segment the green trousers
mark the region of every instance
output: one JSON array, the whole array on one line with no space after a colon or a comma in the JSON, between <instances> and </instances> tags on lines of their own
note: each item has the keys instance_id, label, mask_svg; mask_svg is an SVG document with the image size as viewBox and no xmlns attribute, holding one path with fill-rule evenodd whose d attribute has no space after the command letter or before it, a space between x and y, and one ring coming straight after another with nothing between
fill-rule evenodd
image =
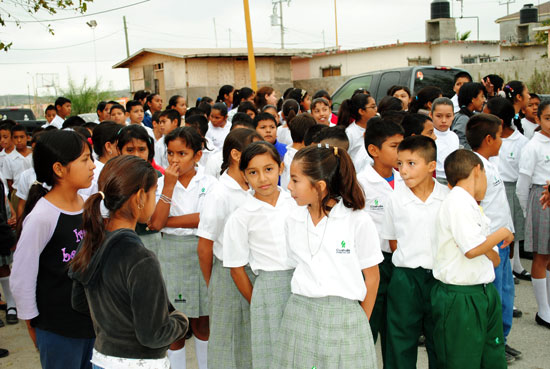
<instances>
[{"instance_id":1,"label":"green trousers","mask_svg":"<svg viewBox=\"0 0 550 369\"><path fill-rule=\"evenodd\" d=\"M438 365L438 369L476 369L480 368L495 369L506 369L505 348L503 333L501 299L493 284L466 286L449 285L438 281L431 292L432 311L434 322L434 341Z\"/></svg>"},{"instance_id":2,"label":"green trousers","mask_svg":"<svg viewBox=\"0 0 550 369\"><path fill-rule=\"evenodd\" d=\"M433 324L431 300L431 291L435 283L431 270L420 268L413 269L409 268L395 267L388 289L386 368L417 368L418 340L420 335L424 334L429 361L429 369L436 369L435 351L433 341Z\"/></svg>"},{"instance_id":3,"label":"green trousers","mask_svg":"<svg viewBox=\"0 0 550 369\"><path fill-rule=\"evenodd\" d=\"M374 307L369 321L374 341L376 344L379 332L381 339L382 357L385 366L386 358L386 336L387 326L386 322L387 310L387 294L388 286L392 277L392 274L394 267L391 260L393 254L384 252L383 253L384 260L379 264L380 282Z\"/></svg>"}]
</instances>

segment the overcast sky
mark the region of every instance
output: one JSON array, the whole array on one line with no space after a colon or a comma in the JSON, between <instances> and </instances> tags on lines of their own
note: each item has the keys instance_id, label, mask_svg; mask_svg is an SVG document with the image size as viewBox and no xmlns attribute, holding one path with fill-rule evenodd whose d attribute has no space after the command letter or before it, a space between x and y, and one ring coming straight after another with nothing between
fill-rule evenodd
<instances>
[{"instance_id":1,"label":"overcast sky","mask_svg":"<svg viewBox=\"0 0 550 369\"><path fill-rule=\"evenodd\" d=\"M91 14L142 1L130 0L115 1L95 0L88 8L87 17L52 22L51 19L75 16L72 12L60 12L53 18L44 13L39 13L33 18L47 21L43 23L24 23L19 29L12 22L0 28L0 40L14 42L13 48L6 53L0 51L0 94L26 94L28 87L33 94L33 79L40 95L48 92L46 88L39 88L44 72L58 75L61 88L66 87L68 75L78 82L86 78L91 82L95 81L95 65L103 89L122 89L128 87L128 71L124 69L113 70L111 66L126 57L122 17L126 15L128 26L130 55L145 47L167 47L196 48L217 46L213 22L215 18L218 47L246 47L246 41L242 0L213 0L201 1L179 0L152 0L133 6L96 15ZM430 15L430 0L337 0L339 44L346 49L393 43L425 40L425 21ZM292 0L289 5L284 4L285 48L318 48L335 45L334 0ZM272 27L270 19L273 8L271 0L250 0L253 37L255 47L280 47L280 27ZM497 40L500 30L494 20L506 14L506 6L498 5L502 0L464 0L464 16L480 16L480 40ZM2 2L0 12L8 11L22 20L34 20L31 16L8 2ZM477 39L475 19L457 20L458 32L473 30L471 39ZM453 16L460 16L460 1L453 1ZM510 12L516 12L523 6L523 2L510 3ZM49 23L55 28L55 35L50 35L44 26ZM85 24L94 19L98 24L94 31ZM94 61L93 31L96 39L96 65Z\"/></svg>"}]
</instances>

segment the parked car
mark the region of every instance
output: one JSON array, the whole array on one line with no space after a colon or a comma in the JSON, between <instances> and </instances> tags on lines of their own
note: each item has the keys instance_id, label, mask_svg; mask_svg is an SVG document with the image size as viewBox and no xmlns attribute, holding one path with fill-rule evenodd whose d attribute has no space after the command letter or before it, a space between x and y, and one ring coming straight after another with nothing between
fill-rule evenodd
<instances>
[{"instance_id":1,"label":"parked car","mask_svg":"<svg viewBox=\"0 0 550 369\"><path fill-rule=\"evenodd\" d=\"M23 125L28 133L31 134L36 128L40 127L46 123L46 120L37 120L32 110L24 108L2 108L0 111L0 122L3 120L10 119L15 121L19 124Z\"/></svg>"},{"instance_id":2,"label":"parked car","mask_svg":"<svg viewBox=\"0 0 550 369\"><path fill-rule=\"evenodd\" d=\"M332 96L334 114L337 113L343 100L350 98L355 90L361 88L368 90L378 103L386 95L389 88L395 85L407 86L411 91L413 95L422 88L428 86L439 86L443 91L445 97L452 97L454 93L453 89L454 77L458 72L466 71L464 69L447 67L431 66L416 66L376 71L365 73L352 77L336 90Z\"/></svg>"}]
</instances>

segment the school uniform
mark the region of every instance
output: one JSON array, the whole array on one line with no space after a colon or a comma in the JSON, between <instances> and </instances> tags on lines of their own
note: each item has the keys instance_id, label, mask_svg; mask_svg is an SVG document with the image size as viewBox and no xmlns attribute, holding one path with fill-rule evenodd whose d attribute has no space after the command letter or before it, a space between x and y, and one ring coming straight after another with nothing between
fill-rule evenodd
<instances>
[{"instance_id":1,"label":"school uniform","mask_svg":"<svg viewBox=\"0 0 550 369\"><path fill-rule=\"evenodd\" d=\"M526 118L522 118L521 123L524 131L523 135L528 139L530 140L533 136L535 132L535 129L539 127L539 125L530 121Z\"/></svg>"},{"instance_id":2,"label":"school uniform","mask_svg":"<svg viewBox=\"0 0 550 369\"><path fill-rule=\"evenodd\" d=\"M517 195L522 207L526 211L525 230L525 250L536 253L546 255L550 254L550 211L547 209L543 210L539 200L545 190L546 180L550 179L550 138L539 132L535 132L532 139L526 144L522 151L519 167L519 172L522 177L527 179L528 183L523 182L523 187L518 180Z\"/></svg>"},{"instance_id":3,"label":"school uniform","mask_svg":"<svg viewBox=\"0 0 550 369\"><path fill-rule=\"evenodd\" d=\"M3 176L8 180L15 181L18 176L25 170L33 167L33 159L32 152L25 157L16 150L14 150L6 157L6 161L3 167Z\"/></svg>"},{"instance_id":4,"label":"school uniform","mask_svg":"<svg viewBox=\"0 0 550 369\"><path fill-rule=\"evenodd\" d=\"M155 142L154 147L155 154L154 155L154 160L156 164L166 169L169 165L167 158L167 148L165 144L165 136L162 136L160 139Z\"/></svg>"},{"instance_id":5,"label":"school uniform","mask_svg":"<svg viewBox=\"0 0 550 369\"><path fill-rule=\"evenodd\" d=\"M492 262L484 255L469 259L464 254L483 243L490 233L489 220L475 200L465 189L455 186L443 201L438 217L437 226L438 241L435 256L433 272L434 278L438 280L431 293L432 312L434 321L434 343L439 368L459 369L468 368L507 368L505 355L501 305L500 298L492 282L496 276ZM496 245L493 250L498 252Z\"/></svg>"},{"instance_id":6,"label":"school uniform","mask_svg":"<svg viewBox=\"0 0 550 369\"><path fill-rule=\"evenodd\" d=\"M145 129L148 134L153 140L154 143L155 137L153 129L143 124L142 122L138 123L132 123L128 121L127 125L134 124L140 126Z\"/></svg>"},{"instance_id":7,"label":"school uniform","mask_svg":"<svg viewBox=\"0 0 550 369\"><path fill-rule=\"evenodd\" d=\"M455 114L453 122L452 122L450 130L454 132L458 137L460 146L465 149L472 150L467 140L466 135L466 127L469 120L470 116L466 115L459 111L459 112Z\"/></svg>"},{"instance_id":8,"label":"school uniform","mask_svg":"<svg viewBox=\"0 0 550 369\"><path fill-rule=\"evenodd\" d=\"M347 127L345 131L348 137L349 143L348 153L350 156L356 168L362 165L358 165L361 161L359 155L360 151L366 151L364 140L364 134L366 130L354 122Z\"/></svg>"},{"instance_id":9,"label":"school uniform","mask_svg":"<svg viewBox=\"0 0 550 369\"><path fill-rule=\"evenodd\" d=\"M208 124L208 129L205 137L209 139L213 146L218 150L222 150L224 142L226 137L229 133L232 125L230 122L226 122L225 127L215 127L210 121Z\"/></svg>"},{"instance_id":10,"label":"school uniform","mask_svg":"<svg viewBox=\"0 0 550 369\"><path fill-rule=\"evenodd\" d=\"M460 110L460 106L458 102L458 94L455 94L451 99L451 100L453 104L453 108L454 114L458 113Z\"/></svg>"},{"instance_id":11,"label":"school uniform","mask_svg":"<svg viewBox=\"0 0 550 369\"><path fill-rule=\"evenodd\" d=\"M197 229L164 227L161 231L163 235L158 256L166 286L169 299L176 309L181 311L191 318L197 318L208 315L208 308L207 287L200 268L197 251L198 240ZM169 217L173 217L201 212L205 197L210 192L217 182L215 178L204 174L204 169L199 167L186 188L177 180L172 196L172 202L170 206ZM164 176L158 179L158 188L164 188Z\"/></svg>"},{"instance_id":12,"label":"school uniform","mask_svg":"<svg viewBox=\"0 0 550 369\"><path fill-rule=\"evenodd\" d=\"M392 194L394 190L388 181L377 173L371 165L367 165L362 172L358 174L357 178L365 194L365 210L371 217L376 227L378 233L382 232L383 227L386 220L385 215L385 209L389 198ZM380 281L375 305L372 314L370 323L375 343L380 332L383 356L385 361L386 341L387 292L393 270L393 265L391 261L392 253L388 240L380 236L380 246L383 256L383 262L379 265L380 275ZM401 177L397 171L393 169L394 183L394 188L399 188L405 186Z\"/></svg>"},{"instance_id":13,"label":"school uniform","mask_svg":"<svg viewBox=\"0 0 550 369\"><path fill-rule=\"evenodd\" d=\"M9 154L7 154L5 150L1 150L0 153L0 179L2 182L4 186L4 191L6 196L8 195L9 191L7 181L4 175L4 168L6 161L6 159ZM16 150L14 148L12 152Z\"/></svg>"},{"instance_id":14,"label":"school uniform","mask_svg":"<svg viewBox=\"0 0 550 369\"><path fill-rule=\"evenodd\" d=\"M59 129L61 129L65 119L63 118L62 118L56 114L56 115L53 120L49 123L46 122L43 126L42 124L42 128L46 128L50 126L54 126Z\"/></svg>"},{"instance_id":15,"label":"school uniform","mask_svg":"<svg viewBox=\"0 0 550 369\"><path fill-rule=\"evenodd\" d=\"M287 151L287 149L286 145L276 140L274 144L274 145L278 152L281 159L282 160L283 160Z\"/></svg>"},{"instance_id":16,"label":"school uniform","mask_svg":"<svg viewBox=\"0 0 550 369\"><path fill-rule=\"evenodd\" d=\"M220 177L219 182L211 190L205 199L201 213L197 236L213 241L213 264L208 293L208 298L210 322L210 334L208 344L208 365L210 369L227 368L231 369L252 368L250 314L250 306L238 290L232 279L229 268L223 268L224 250L223 244L225 225L226 221L230 214L246 201L247 194L234 179L225 172ZM256 280L250 268L245 268L252 283Z\"/></svg>"},{"instance_id":17,"label":"school uniform","mask_svg":"<svg viewBox=\"0 0 550 369\"><path fill-rule=\"evenodd\" d=\"M294 157L298 150L292 147L292 145L288 145L287 147L287 151L283 160L284 165L282 175L281 173L280 180L280 184L282 189L286 191L290 191L288 189L288 185L290 182L290 167Z\"/></svg>"},{"instance_id":18,"label":"school uniform","mask_svg":"<svg viewBox=\"0 0 550 369\"><path fill-rule=\"evenodd\" d=\"M254 286L250 306L252 363L254 369L269 369L273 358L273 350L279 330L284 310L291 293L290 284L294 268L288 257L284 229L284 223L289 215L296 207L296 203L288 193L281 189L275 206L255 198L252 194L248 195L243 205L234 212L227 221L224 236L225 257L223 261L224 267L229 268L243 267L249 264L253 272L257 277Z\"/></svg>"},{"instance_id":19,"label":"school uniform","mask_svg":"<svg viewBox=\"0 0 550 369\"><path fill-rule=\"evenodd\" d=\"M290 130L288 126L280 125L277 129L277 140L282 143L288 146L293 144L293 141L291 135Z\"/></svg>"},{"instance_id":20,"label":"school uniform","mask_svg":"<svg viewBox=\"0 0 550 369\"><path fill-rule=\"evenodd\" d=\"M205 168L209 160L211 155L216 152L218 152L218 150L214 148L214 147L210 141L210 140L205 137L206 144L202 151L202 156L198 164L204 168Z\"/></svg>"},{"instance_id":21,"label":"school uniform","mask_svg":"<svg viewBox=\"0 0 550 369\"><path fill-rule=\"evenodd\" d=\"M514 227L503 181L500 176L497 166L476 152L476 155L482 160L487 180L487 188L485 196L480 204L485 214L490 220L490 233L494 232L503 227L507 228L514 234ZM512 270L510 262L510 247L503 248L499 247L498 250L501 261L495 269L495 276L494 285L501 297L503 329L505 340L511 330L513 319L513 307L515 291Z\"/></svg>"},{"instance_id":22,"label":"school uniform","mask_svg":"<svg viewBox=\"0 0 550 369\"><path fill-rule=\"evenodd\" d=\"M447 187L434 180L434 189L425 201L420 200L407 186L400 186L389 197L385 207L385 220L381 233L381 238L397 241L397 247L392 256L392 262L395 267L388 288L386 365L390 368L416 368L419 336L424 333L430 366L435 368L436 362L435 351L433 345L433 319L431 311L431 291L435 283L432 272L437 241L436 222L441 204L449 191Z\"/></svg>"},{"instance_id":23,"label":"school uniform","mask_svg":"<svg viewBox=\"0 0 550 369\"><path fill-rule=\"evenodd\" d=\"M445 184L447 183L446 178L444 167L444 162L447 157L453 152L459 149L459 140L458 136L454 132L449 129L446 131L440 131L434 128L434 133L436 136L437 159L436 162L436 177L441 183Z\"/></svg>"},{"instance_id":24,"label":"school uniform","mask_svg":"<svg viewBox=\"0 0 550 369\"><path fill-rule=\"evenodd\" d=\"M208 160L205 166L205 173L219 179L221 175L221 168L223 164L223 154L222 150L218 150L211 152L209 155Z\"/></svg>"},{"instance_id":25,"label":"school uniform","mask_svg":"<svg viewBox=\"0 0 550 369\"><path fill-rule=\"evenodd\" d=\"M143 124L148 127L151 128L153 128L152 121L152 114L150 110L146 110L144 113Z\"/></svg>"},{"instance_id":26,"label":"school uniform","mask_svg":"<svg viewBox=\"0 0 550 369\"><path fill-rule=\"evenodd\" d=\"M362 270L376 265L383 260L379 247L379 241L374 223L367 213L346 208L341 199L318 224L314 226L307 207L300 207L292 211L285 223L285 232L289 256L296 266L291 282L292 294L288 301L283 317L271 369L313 368L377 368L376 355L367 317L359 302L365 299L367 291Z\"/></svg>"}]
</instances>

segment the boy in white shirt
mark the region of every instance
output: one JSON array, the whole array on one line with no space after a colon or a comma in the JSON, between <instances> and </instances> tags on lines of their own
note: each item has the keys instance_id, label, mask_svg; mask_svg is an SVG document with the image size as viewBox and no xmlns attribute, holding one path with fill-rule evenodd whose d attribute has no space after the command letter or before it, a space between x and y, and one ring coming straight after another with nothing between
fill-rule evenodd
<instances>
[{"instance_id":1,"label":"boy in white shirt","mask_svg":"<svg viewBox=\"0 0 550 369\"><path fill-rule=\"evenodd\" d=\"M432 274L434 254L437 243L436 221L441 204L449 191L447 187L436 181L433 176L436 166L436 145L433 139L420 135L405 138L398 146L398 168L406 186L397 187L387 201L385 209L385 219L380 238L388 240L393 253L392 262L395 267L388 288L386 366L392 368L407 368L416 367L419 335L424 334L430 367L437 366L433 340L433 321L431 309L431 291L436 282Z\"/></svg>"},{"instance_id":2,"label":"boy in white shirt","mask_svg":"<svg viewBox=\"0 0 550 369\"><path fill-rule=\"evenodd\" d=\"M143 107L139 101L135 100L129 100L126 105L126 116L129 120L131 124L135 124L143 127L147 132L152 139L156 139L152 128L146 126L142 123L144 116L144 111Z\"/></svg>"},{"instance_id":3,"label":"boy in white shirt","mask_svg":"<svg viewBox=\"0 0 550 369\"><path fill-rule=\"evenodd\" d=\"M70 100L64 97L58 97L55 102L55 106L56 114L53 120L49 123L44 124L41 128L45 128L49 126L54 126L59 129L61 129L64 121L66 117L70 116L72 109L72 105Z\"/></svg>"},{"instance_id":4,"label":"boy in white shirt","mask_svg":"<svg viewBox=\"0 0 550 369\"><path fill-rule=\"evenodd\" d=\"M357 178L365 193L365 209L374 222L378 232L381 232L385 220L384 213L387 200L394 190L403 184L399 172L394 169L397 165L397 147L403 139L403 130L401 126L393 122L381 120L373 124L369 124L365 132L364 145L368 154L374 161L373 165L366 165L362 172L358 174ZM380 246L385 260L379 265L380 275L380 281L375 304L370 321L373 336L375 343L380 332L382 353L384 363L386 359L386 327L387 305L387 291L393 269L391 260L392 254L388 241L380 237Z\"/></svg>"},{"instance_id":5,"label":"boy in white shirt","mask_svg":"<svg viewBox=\"0 0 550 369\"><path fill-rule=\"evenodd\" d=\"M430 116L433 119L434 133L437 138L436 142L437 150L437 156L436 177L439 182L443 184L447 184L447 181L445 177L444 162L448 155L459 148L459 139L456 133L451 130L450 128L454 119L453 104L451 100L445 97L434 99Z\"/></svg>"},{"instance_id":6,"label":"boy in white shirt","mask_svg":"<svg viewBox=\"0 0 550 369\"><path fill-rule=\"evenodd\" d=\"M487 179L487 188L485 196L480 205L484 210L485 215L490 219L490 231L494 232L503 227L507 228L510 232L514 233L514 228L504 183L500 176L497 166L490 162L489 158L498 156L502 141L501 137L502 129L502 124L500 119L494 115L481 113L471 117L467 123L466 132L466 137L470 146L483 163ZM510 262L510 247L499 248L500 264L495 269L495 277L494 284L501 297L503 325L503 329L505 340L511 330L513 317L514 285L512 270ZM521 356L520 352L506 345L507 359L510 363Z\"/></svg>"},{"instance_id":7,"label":"boy in white shirt","mask_svg":"<svg viewBox=\"0 0 550 369\"><path fill-rule=\"evenodd\" d=\"M155 151L154 160L156 164L166 169L169 165L167 158L167 151L165 143L164 138L167 135L175 129L179 127L181 123L181 116L177 110L173 109L167 109L169 110L162 111L159 116L159 124L164 135L159 140L155 142Z\"/></svg>"},{"instance_id":8,"label":"boy in white shirt","mask_svg":"<svg viewBox=\"0 0 550 369\"><path fill-rule=\"evenodd\" d=\"M32 167L32 150L27 145L27 133L24 127L20 125L15 125L11 130L12 139L15 149L6 158L3 168L3 176L7 181L10 191L13 190L13 185L16 178L25 170Z\"/></svg>"},{"instance_id":9,"label":"boy in white shirt","mask_svg":"<svg viewBox=\"0 0 550 369\"><path fill-rule=\"evenodd\" d=\"M505 353L500 296L492 283L495 276L494 268L501 262L496 245L502 243L507 247L513 240L513 234L505 226L490 234L488 219L477 202L483 200L487 187L487 180L481 158L471 151L460 149L449 155L445 161L445 173L452 190L442 203L437 222L437 232L438 240L434 263L433 274L437 281L431 292L432 313L434 322L434 342L438 366L442 368L486 368L503 369L507 368Z\"/></svg>"}]
</instances>

